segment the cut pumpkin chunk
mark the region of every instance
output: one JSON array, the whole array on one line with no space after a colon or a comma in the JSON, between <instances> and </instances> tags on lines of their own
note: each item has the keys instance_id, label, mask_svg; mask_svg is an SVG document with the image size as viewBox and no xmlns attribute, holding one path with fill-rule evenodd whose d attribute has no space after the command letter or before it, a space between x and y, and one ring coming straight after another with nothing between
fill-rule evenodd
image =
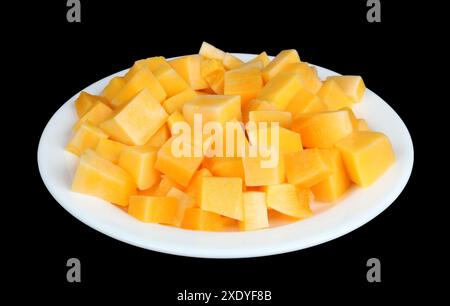
<instances>
[{"instance_id":1,"label":"cut pumpkin chunk","mask_svg":"<svg viewBox=\"0 0 450 306\"><path fill-rule=\"evenodd\" d=\"M169 116L167 120L167 124L169 128L169 129L171 132L174 126L175 125L180 122L186 122L182 114L177 111L175 111Z\"/></svg>"},{"instance_id":2,"label":"cut pumpkin chunk","mask_svg":"<svg viewBox=\"0 0 450 306\"><path fill-rule=\"evenodd\" d=\"M140 92L145 89L147 89L154 99L155 99L160 103L165 99L167 95L163 88L157 79L152 72L148 67L144 66L143 68L136 72L136 74L131 77L120 90L114 98L112 99L111 104L115 109L127 103Z\"/></svg>"},{"instance_id":3,"label":"cut pumpkin chunk","mask_svg":"<svg viewBox=\"0 0 450 306\"><path fill-rule=\"evenodd\" d=\"M298 74L294 73L281 73L271 79L263 88L259 93L258 99L267 101L271 103L275 106L277 110L285 110L289 104L292 99L296 94L303 86Z\"/></svg>"},{"instance_id":4,"label":"cut pumpkin chunk","mask_svg":"<svg viewBox=\"0 0 450 306\"><path fill-rule=\"evenodd\" d=\"M201 209L197 208L187 208L185 211L182 223L181 224L181 228L193 230L210 231L222 231L223 229L222 217L218 214L211 212L205 211Z\"/></svg>"},{"instance_id":5,"label":"cut pumpkin chunk","mask_svg":"<svg viewBox=\"0 0 450 306\"><path fill-rule=\"evenodd\" d=\"M286 128L290 128L292 124L292 115L291 113L286 111L268 110L259 110L255 111L250 111L249 114L249 121L256 122L256 123L261 122L278 122L280 126Z\"/></svg>"},{"instance_id":6,"label":"cut pumpkin chunk","mask_svg":"<svg viewBox=\"0 0 450 306\"><path fill-rule=\"evenodd\" d=\"M225 68L221 60L205 58L201 62L200 68L202 77L205 78L212 74L219 72L225 72Z\"/></svg>"},{"instance_id":7,"label":"cut pumpkin chunk","mask_svg":"<svg viewBox=\"0 0 450 306\"><path fill-rule=\"evenodd\" d=\"M149 69L153 72L162 65L165 66L169 65L165 58L161 56L155 56L157 57L152 57L135 61L134 65L133 65L123 78L125 82L127 82L140 70L145 67Z\"/></svg>"},{"instance_id":8,"label":"cut pumpkin chunk","mask_svg":"<svg viewBox=\"0 0 450 306\"><path fill-rule=\"evenodd\" d=\"M239 222L239 228L242 230L253 230L265 228L269 227L269 223L267 211L266 196L265 192L259 192L252 191L248 192L243 192L244 220Z\"/></svg>"},{"instance_id":9,"label":"cut pumpkin chunk","mask_svg":"<svg viewBox=\"0 0 450 306\"><path fill-rule=\"evenodd\" d=\"M245 64L249 64L257 62L261 62L264 68L265 67L270 63L270 60L266 52L263 52L261 53Z\"/></svg>"},{"instance_id":10,"label":"cut pumpkin chunk","mask_svg":"<svg viewBox=\"0 0 450 306\"><path fill-rule=\"evenodd\" d=\"M199 200L200 208L206 211L212 212L231 218L243 221L242 183L242 178L226 177L203 177L201 183L200 197Z\"/></svg>"},{"instance_id":11,"label":"cut pumpkin chunk","mask_svg":"<svg viewBox=\"0 0 450 306\"><path fill-rule=\"evenodd\" d=\"M192 126L194 122L194 114L201 114L203 124L212 121L224 123L233 119L241 120L241 103L240 96L236 95L200 95L183 105L183 115L186 121Z\"/></svg>"},{"instance_id":12,"label":"cut pumpkin chunk","mask_svg":"<svg viewBox=\"0 0 450 306\"><path fill-rule=\"evenodd\" d=\"M172 197L177 199L178 203L177 212L174 219L174 224L179 227L181 226L186 209L190 208L195 206L195 199L190 196L184 192L174 187L172 187L167 194L168 197Z\"/></svg>"},{"instance_id":13,"label":"cut pumpkin chunk","mask_svg":"<svg viewBox=\"0 0 450 306\"><path fill-rule=\"evenodd\" d=\"M124 148L119 158L118 165L132 175L135 181L136 185L139 190L145 190L151 187L159 181L160 173L154 169L154 165L156 161L157 148L153 147L149 145L143 146L133 146Z\"/></svg>"},{"instance_id":14,"label":"cut pumpkin chunk","mask_svg":"<svg viewBox=\"0 0 450 306\"><path fill-rule=\"evenodd\" d=\"M102 122L108 118L113 114L113 110L105 104L101 102L97 101L75 124L71 130L76 131L83 123L88 122L94 125L96 125Z\"/></svg>"},{"instance_id":15,"label":"cut pumpkin chunk","mask_svg":"<svg viewBox=\"0 0 450 306\"><path fill-rule=\"evenodd\" d=\"M113 115L114 116L101 124L100 127L114 139L123 143L131 145L143 145L163 126L167 119L168 115L160 104L152 95L148 89L144 89L138 94L126 105Z\"/></svg>"},{"instance_id":16,"label":"cut pumpkin chunk","mask_svg":"<svg viewBox=\"0 0 450 306\"><path fill-rule=\"evenodd\" d=\"M72 191L86 194L98 197L117 205L123 206L127 206L130 196L136 193L136 187L133 178L124 170L110 161L102 158L92 150L88 149L81 157L72 184Z\"/></svg>"},{"instance_id":17,"label":"cut pumpkin chunk","mask_svg":"<svg viewBox=\"0 0 450 306\"><path fill-rule=\"evenodd\" d=\"M201 71L200 67L201 67L202 56L198 55L189 55L183 57L177 58L169 61L169 63L185 81L189 84L192 89L197 90L205 89L209 87L207 83L201 75Z\"/></svg>"},{"instance_id":18,"label":"cut pumpkin chunk","mask_svg":"<svg viewBox=\"0 0 450 306\"><path fill-rule=\"evenodd\" d=\"M153 191L152 195L157 196L166 196L169 191L173 188L176 188L183 191L183 187L171 179L166 175L161 175L161 179L157 188Z\"/></svg>"},{"instance_id":19,"label":"cut pumpkin chunk","mask_svg":"<svg viewBox=\"0 0 450 306\"><path fill-rule=\"evenodd\" d=\"M245 178L245 184L247 187L252 186L264 186L274 184L279 184L285 182L285 170L284 157L277 153L278 158L272 157L264 157L260 155L253 157L247 156L242 158Z\"/></svg>"},{"instance_id":20,"label":"cut pumpkin chunk","mask_svg":"<svg viewBox=\"0 0 450 306\"><path fill-rule=\"evenodd\" d=\"M192 90L184 79L168 64L166 65L161 65L153 71L155 76L163 88L167 95L166 97L169 98L174 96L188 89Z\"/></svg>"},{"instance_id":21,"label":"cut pumpkin chunk","mask_svg":"<svg viewBox=\"0 0 450 306\"><path fill-rule=\"evenodd\" d=\"M325 162L318 149L307 149L299 152L288 154L285 156L286 168L286 176L289 183L301 188L308 188L319 183L330 176L332 169L330 169L328 164Z\"/></svg>"},{"instance_id":22,"label":"cut pumpkin chunk","mask_svg":"<svg viewBox=\"0 0 450 306\"><path fill-rule=\"evenodd\" d=\"M361 101L365 91L365 85L361 76L352 76L348 75L346 76L333 76L326 78L336 82L349 98L350 97L354 103Z\"/></svg>"},{"instance_id":23,"label":"cut pumpkin chunk","mask_svg":"<svg viewBox=\"0 0 450 306\"><path fill-rule=\"evenodd\" d=\"M211 93L214 93L219 95L223 95L224 93L224 88L225 72L223 71L218 71L216 72L211 74L206 77L205 78L205 79L210 87Z\"/></svg>"},{"instance_id":24,"label":"cut pumpkin chunk","mask_svg":"<svg viewBox=\"0 0 450 306\"><path fill-rule=\"evenodd\" d=\"M301 135L303 146L309 148L317 147L318 148L331 148L336 142L352 133L354 129L354 123L352 119L352 113L348 110L338 110L340 111L313 113L314 114L305 114L301 115L295 119L292 126L292 130L297 132Z\"/></svg>"},{"instance_id":25,"label":"cut pumpkin chunk","mask_svg":"<svg viewBox=\"0 0 450 306\"><path fill-rule=\"evenodd\" d=\"M101 96L106 98L108 101L112 101L113 99L118 93L125 84L125 81L123 77L121 77L117 76L117 77L112 78L108 84L103 90L101 94Z\"/></svg>"},{"instance_id":26,"label":"cut pumpkin chunk","mask_svg":"<svg viewBox=\"0 0 450 306\"><path fill-rule=\"evenodd\" d=\"M103 138L101 139L100 139L97 145L95 150L97 154L103 158L108 160L114 163L117 163L119 159L122 150L127 146L121 143L109 139Z\"/></svg>"},{"instance_id":27,"label":"cut pumpkin chunk","mask_svg":"<svg viewBox=\"0 0 450 306\"><path fill-rule=\"evenodd\" d=\"M303 88L298 91L287 106L286 111L290 112L295 120L299 115L307 113L313 113L326 111L325 105L323 104L318 96L313 94L308 90Z\"/></svg>"},{"instance_id":28,"label":"cut pumpkin chunk","mask_svg":"<svg viewBox=\"0 0 450 306\"><path fill-rule=\"evenodd\" d=\"M355 132L336 143L336 148L340 151L348 174L351 180L357 184L364 187L370 185L376 180L394 163L395 159L392 147L387 137L381 133L369 131L355 131Z\"/></svg>"},{"instance_id":29,"label":"cut pumpkin chunk","mask_svg":"<svg viewBox=\"0 0 450 306\"><path fill-rule=\"evenodd\" d=\"M256 98L256 97L263 87L263 81L260 69L254 68L250 68L246 69L235 69L225 72L224 81L224 95L239 95L241 98L241 104L244 105L252 99Z\"/></svg>"},{"instance_id":30,"label":"cut pumpkin chunk","mask_svg":"<svg viewBox=\"0 0 450 306\"><path fill-rule=\"evenodd\" d=\"M319 78L315 69L305 62L300 62L296 63L292 63L285 66L282 70L282 72L289 72L298 74L303 84L304 88L310 92L310 93L315 94L318 92L322 85L322 83Z\"/></svg>"},{"instance_id":31,"label":"cut pumpkin chunk","mask_svg":"<svg viewBox=\"0 0 450 306\"><path fill-rule=\"evenodd\" d=\"M165 100L162 105L164 107L168 114L171 114L176 111L181 112L184 104L185 103L194 99L197 95L197 93L193 90L190 88L188 88L183 91Z\"/></svg>"},{"instance_id":32,"label":"cut pumpkin chunk","mask_svg":"<svg viewBox=\"0 0 450 306\"><path fill-rule=\"evenodd\" d=\"M364 119L357 119L356 125L356 129L360 131L368 131L370 130L367 123Z\"/></svg>"},{"instance_id":33,"label":"cut pumpkin chunk","mask_svg":"<svg viewBox=\"0 0 450 306\"><path fill-rule=\"evenodd\" d=\"M189 184L186 188L186 193L192 197L198 199L200 194L201 180L204 177L211 177L212 173L206 168L201 168L200 170L196 171Z\"/></svg>"},{"instance_id":34,"label":"cut pumpkin chunk","mask_svg":"<svg viewBox=\"0 0 450 306\"><path fill-rule=\"evenodd\" d=\"M247 103L245 104L247 105L242 105L242 116L244 123L248 122L249 120L249 113L250 111L263 110L277 110L276 106L267 101L257 99L253 99Z\"/></svg>"},{"instance_id":35,"label":"cut pumpkin chunk","mask_svg":"<svg viewBox=\"0 0 450 306\"><path fill-rule=\"evenodd\" d=\"M333 148L334 149L321 149L319 152L325 162L331 170L331 174L325 179L319 183L311 187L311 190L314 194L316 199L320 201L327 202L333 202L340 198L348 189L350 187L351 183L346 172L340 153L337 149Z\"/></svg>"},{"instance_id":36,"label":"cut pumpkin chunk","mask_svg":"<svg viewBox=\"0 0 450 306\"><path fill-rule=\"evenodd\" d=\"M160 148L171 136L171 133L167 124L165 124L155 132L151 137L146 144L152 146L156 148Z\"/></svg>"},{"instance_id":37,"label":"cut pumpkin chunk","mask_svg":"<svg viewBox=\"0 0 450 306\"><path fill-rule=\"evenodd\" d=\"M309 203L310 199L302 194L302 198L299 198L298 190L294 185L285 183L284 184L272 185L264 187L266 194L266 201L268 207L277 211L283 214L296 218L304 218L310 216L311 212L309 208Z\"/></svg>"},{"instance_id":38,"label":"cut pumpkin chunk","mask_svg":"<svg viewBox=\"0 0 450 306\"><path fill-rule=\"evenodd\" d=\"M235 56L229 53L225 53L224 57L222 61L223 64L227 70L235 69L240 67L240 66L244 64L244 62Z\"/></svg>"},{"instance_id":39,"label":"cut pumpkin chunk","mask_svg":"<svg viewBox=\"0 0 450 306\"><path fill-rule=\"evenodd\" d=\"M76 155L80 156L85 150L90 149L95 149L100 141L104 139L105 141L108 137L108 135L102 131L102 130L88 122L83 123L69 142L66 147L66 150Z\"/></svg>"},{"instance_id":40,"label":"cut pumpkin chunk","mask_svg":"<svg viewBox=\"0 0 450 306\"><path fill-rule=\"evenodd\" d=\"M175 224L178 206L178 202L176 198L170 197L144 196L140 195L135 195L130 197L128 213L139 220L145 222L157 223L169 225L177 225Z\"/></svg>"},{"instance_id":41,"label":"cut pumpkin chunk","mask_svg":"<svg viewBox=\"0 0 450 306\"><path fill-rule=\"evenodd\" d=\"M352 106L352 99L348 96L346 94L341 88L338 83L331 79L327 79L323 84L319 91L317 93L318 96L325 105L328 111L333 111Z\"/></svg>"},{"instance_id":42,"label":"cut pumpkin chunk","mask_svg":"<svg viewBox=\"0 0 450 306\"><path fill-rule=\"evenodd\" d=\"M289 64L294 63L300 63L300 58L296 50L291 49L289 50L284 50L279 53L263 70L263 78L265 83L266 83L277 75Z\"/></svg>"},{"instance_id":43,"label":"cut pumpkin chunk","mask_svg":"<svg viewBox=\"0 0 450 306\"><path fill-rule=\"evenodd\" d=\"M255 127L253 126L247 129L248 137L251 144L256 145L269 146L273 146L277 147L280 154L292 153L301 151L303 149L300 134L283 127L272 127L268 125L266 126L261 125ZM275 138L277 135L277 139Z\"/></svg>"},{"instance_id":44,"label":"cut pumpkin chunk","mask_svg":"<svg viewBox=\"0 0 450 306\"><path fill-rule=\"evenodd\" d=\"M99 102L101 102L107 104L109 103L108 99L105 98L100 96L92 95L86 92L82 91L75 102L75 107L77 112L78 118L82 117Z\"/></svg>"},{"instance_id":45,"label":"cut pumpkin chunk","mask_svg":"<svg viewBox=\"0 0 450 306\"><path fill-rule=\"evenodd\" d=\"M222 177L239 177L244 179L244 173L242 161L242 157L213 157L209 158L205 158L204 163L203 162L205 168L209 169L211 173L215 176Z\"/></svg>"},{"instance_id":46,"label":"cut pumpkin chunk","mask_svg":"<svg viewBox=\"0 0 450 306\"><path fill-rule=\"evenodd\" d=\"M225 53L225 52L221 50L206 42L203 42L199 51L199 54L206 58L213 59L215 59L221 61L224 59Z\"/></svg>"},{"instance_id":47,"label":"cut pumpkin chunk","mask_svg":"<svg viewBox=\"0 0 450 306\"><path fill-rule=\"evenodd\" d=\"M194 147L189 143L183 143L181 136L173 136L158 150L157 160L155 164L155 169L165 174L171 179L184 187L187 187L192 177L201 164L203 159L203 155L199 156L196 156Z\"/></svg>"}]
</instances>

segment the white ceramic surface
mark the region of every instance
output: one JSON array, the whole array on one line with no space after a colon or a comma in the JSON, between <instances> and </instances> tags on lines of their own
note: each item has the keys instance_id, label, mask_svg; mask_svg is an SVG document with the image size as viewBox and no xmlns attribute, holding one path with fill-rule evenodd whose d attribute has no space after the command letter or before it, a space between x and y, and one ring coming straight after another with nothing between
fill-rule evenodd
<instances>
[{"instance_id":1,"label":"white ceramic surface","mask_svg":"<svg viewBox=\"0 0 450 306\"><path fill-rule=\"evenodd\" d=\"M365 119L371 129L385 133L389 138L393 146L397 161L377 182L368 188L353 187L343 199L333 205L316 203L312 205L315 215L305 220L257 231L245 232L225 232L217 233L185 230L156 224L143 223L133 218L120 209L100 199L76 193L70 191L70 185L76 166L77 158L63 149L71 136L71 128L76 120L74 102L79 93L63 104L50 120L42 134L38 150L38 159L39 171L46 186L58 203L77 219L95 229L120 241L151 250L173 254L196 257L217 258L229 258L252 257L283 253L302 249L323 243L341 236L361 226L375 217L393 203L405 186L411 174L413 163L413 144L406 126L392 108L368 88L362 102L353 107L356 115ZM125 70L100 80L83 90L97 95L112 77L125 74ZM321 78L338 74L327 69L316 66ZM243 60L250 60L254 55L248 54L235 54Z\"/></svg>"}]
</instances>

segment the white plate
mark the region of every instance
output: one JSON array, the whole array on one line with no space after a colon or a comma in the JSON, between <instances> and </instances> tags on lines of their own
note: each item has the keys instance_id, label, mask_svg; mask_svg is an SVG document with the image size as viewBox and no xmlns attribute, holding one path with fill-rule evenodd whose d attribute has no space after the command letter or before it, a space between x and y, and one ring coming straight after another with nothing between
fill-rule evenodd
<instances>
[{"instance_id":1,"label":"white plate","mask_svg":"<svg viewBox=\"0 0 450 306\"><path fill-rule=\"evenodd\" d=\"M185 230L156 224L142 223L115 206L97 198L76 193L69 191L78 158L63 149L71 136L71 128L76 120L74 102L79 93L66 102L53 116L48 123L41 137L38 150L38 163L41 176L46 186L55 199L70 213L82 222L103 233L121 241L150 250L179 255L210 258L231 258L252 257L283 253L302 249L323 243L341 236L361 226L372 219L388 207L398 196L406 185L412 170L413 162L413 144L408 131L401 119L390 106L374 93L367 89L363 101L354 107L355 115L366 119L370 128L384 133L389 137L396 155L396 163L374 184L368 188L353 187L344 198L333 205L315 203L313 207L315 215L307 219L285 225L252 232L223 232L217 233ZM97 95L112 77L125 74L125 70L100 80L83 90ZM337 73L317 66L319 76L323 78ZM244 61L251 59L255 55L245 54L235 54Z\"/></svg>"}]
</instances>

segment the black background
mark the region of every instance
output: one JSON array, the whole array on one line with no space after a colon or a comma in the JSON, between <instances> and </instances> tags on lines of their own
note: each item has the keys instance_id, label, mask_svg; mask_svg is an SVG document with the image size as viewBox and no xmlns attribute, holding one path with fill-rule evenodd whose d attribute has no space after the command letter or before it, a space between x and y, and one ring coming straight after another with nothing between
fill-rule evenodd
<instances>
[{"instance_id":1,"label":"black background","mask_svg":"<svg viewBox=\"0 0 450 306\"><path fill-rule=\"evenodd\" d=\"M273 304L287 305L308 300L320 302L325 300L367 302L394 296L402 298L423 293L425 284L433 285L434 279L427 276L437 261L426 237L427 226L417 224L426 218L426 193L420 161L422 151L422 114L418 106L421 92L416 85L422 74L418 72L422 55L417 46L431 43L424 32L426 9L407 2L382 1L382 23L368 23L366 19L366 1L293 2L231 1L125 1L120 2L81 0L82 22L69 24L66 20L66 1L36 1L19 8L21 13L9 25L20 27L19 35L8 30L25 70L33 69L33 82L22 90L27 97L26 135L28 148L25 167L31 178L22 191L27 208L25 215L26 225L30 230L20 235L20 258L24 257L19 266L30 273L30 262L35 278L18 273L21 285L43 288L41 293L61 292L70 296L82 296L86 293L96 293L102 297L135 296L155 305L175 304L177 291L188 290L218 292L222 290L272 290ZM130 66L137 59L159 55L168 57L197 52L203 39L229 52L258 53L265 50L273 56L283 49L296 48L303 60L346 74L361 74L367 86L388 102L402 118L410 130L415 147L415 163L412 176L406 188L392 206L367 224L345 236L315 247L282 255L250 259L228 260L208 260L167 255L134 247L108 237L81 223L64 210L48 193L38 174L36 155L39 137L52 114L73 95L95 81ZM80 258L82 265L82 283L66 283L66 260L71 257ZM382 283L366 282L366 260L372 257L380 258L382 268Z\"/></svg>"}]
</instances>

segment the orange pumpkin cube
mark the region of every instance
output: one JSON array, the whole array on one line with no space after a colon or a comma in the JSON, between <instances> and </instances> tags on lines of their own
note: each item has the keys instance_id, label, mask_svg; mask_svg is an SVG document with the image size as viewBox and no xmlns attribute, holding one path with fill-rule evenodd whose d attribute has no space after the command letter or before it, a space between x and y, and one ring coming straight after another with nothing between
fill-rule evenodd
<instances>
[{"instance_id":1,"label":"orange pumpkin cube","mask_svg":"<svg viewBox=\"0 0 450 306\"><path fill-rule=\"evenodd\" d=\"M117 163L119 159L122 150L127 146L123 144L122 143L111 140L110 139L102 138L98 143L95 150L97 154L98 154L103 158L108 160L114 163Z\"/></svg>"},{"instance_id":2,"label":"orange pumpkin cube","mask_svg":"<svg viewBox=\"0 0 450 306\"><path fill-rule=\"evenodd\" d=\"M278 122L280 126L286 128L290 128L292 124L292 115L291 113L287 111L269 110L253 110L249 112L249 121L256 122L256 123L261 122Z\"/></svg>"},{"instance_id":3,"label":"orange pumpkin cube","mask_svg":"<svg viewBox=\"0 0 450 306\"><path fill-rule=\"evenodd\" d=\"M256 97L263 87L263 81L262 77L261 70L254 68L249 68L245 69L235 69L225 72L224 79L224 95L241 95L241 104L244 105L252 99L256 98Z\"/></svg>"},{"instance_id":4,"label":"orange pumpkin cube","mask_svg":"<svg viewBox=\"0 0 450 306\"><path fill-rule=\"evenodd\" d=\"M313 113L326 111L325 105L323 104L318 96L313 94L309 91L304 88L298 91L287 106L286 111L290 112L295 120L299 115L307 113Z\"/></svg>"},{"instance_id":5,"label":"orange pumpkin cube","mask_svg":"<svg viewBox=\"0 0 450 306\"><path fill-rule=\"evenodd\" d=\"M177 212L178 206L178 202L176 198L170 197L163 197L149 196L135 195L130 197L129 205L128 209L128 213L139 220L145 222L157 223L171 225L176 225L175 220Z\"/></svg>"},{"instance_id":6,"label":"orange pumpkin cube","mask_svg":"<svg viewBox=\"0 0 450 306\"><path fill-rule=\"evenodd\" d=\"M277 211L283 214L296 218L301 219L310 216L311 212L309 206L310 198L307 197L300 193L301 197L299 197L298 189L294 185L285 183L283 184L265 186L264 189L266 193L266 201L268 207Z\"/></svg>"},{"instance_id":7,"label":"orange pumpkin cube","mask_svg":"<svg viewBox=\"0 0 450 306\"><path fill-rule=\"evenodd\" d=\"M162 104L168 114L172 114L176 111L181 112L182 110L183 104L194 99L197 95L197 94L193 89L189 88L188 88L165 100Z\"/></svg>"},{"instance_id":8,"label":"orange pumpkin cube","mask_svg":"<svg viewBox=\"0 0 450 306\"><path fill-rule=\"evenodd\" d=\"M317 95L326 106L327 110L332 111L341 109L347 107L351 107L353 103L351 98L343 91L336 81L331 79L327 79L323 84L319 91L318 90Z\"/></svg>"},{"instance_id":9,"label":"orange pumpkin cube","mask_svg":"<svg viewBox=\"0 0 450 306\"><path fill-rule=\"evenodd\" d=\"M218 214L197 208L187 208L184 213L184 216L181 224L181 228L193 230L210 231L222 231L223 229L222 217Z\"/></svg>"},{"instance_id":10,"label":"orange pumpkin cube","mask_svg":"<svg viewBox=\"0 0 450 306\"><path fill-rule=\"evenodd\" d=\"M252 191L248 192L243 192L244 220L239 222L239 228L242 230L255 230L269 227L269 223L267 211L266 196L265 192L259 192Z\"/></svg>"},{"instance_id":11,"label":"orange pumpkin cube","mask_svg":"<svg viewBox=\"0 0 450 306\"><path fill-rule=\"evenodd\" d=\"M90 123L87 122L82 124L80 128L77 130L75 134L66 146L66 150L76 155L80 156L85 150L90 149L95 149L100 141L104 139L107 140L108 135L101 130Z\"/></svg>"},{"instance_id":12,"label":"orange pumpkin cube","mask_svg":"<svg viewBox=\"0 0 450 306\"><path fill-rule=\"evenodd\" d=\"M308 188L319 183L325 179L331 174L331 170L320 154L319 149L307 149L294 153L286 154L285 158L286 166L286 176L289 183L302 188Z\"/></svg>"},{"instance_id":13,"label":"orange pumpkin cube","mask_svg":"<svg viewBox=\"0 0 450 306\"><path fill-rule=\"evenodd\" d=\"M283 50L264 68L263 73L263 78L265 83L266 83L280 73L288 64L293 63L300 63L300 58L296 50L292 49L290 50Z\"/></svg>"},{"instance_id":14,"label":"orange pumpkin cube","mask_svg":"<svg viewBox=\"0 0 450 306\"><path fill-rule=\"evenodd\" d=\"M196 171L189 184L186 188L186 193L192 197L197 199L199 198L201 183L201 179L204 177L211 177L212 173L206 168L202 168L197 171Z\"/></svg>"},{"instance_id":15,"label":"orange pumpkin cube","mask_svg":"<svg viewBox=\"0 0 450 306\"><path fill-rule=\"evenodd\" d=\"M88 122L94 125L97 125L102 122L108 118L113 115L113 110L105 104L99 101L96 101L92 107L87 111L83 114L83 115L75 124L72 129L74 131L78 130L81 125L86 122Z\"/></svg>"},{"instance_id":16,"label":"orange pumpkin cube","mask_svg":"<svg viewBox=\"0 0 450 306\"><path fill-rule=\"evenodd\" d=\"M113 99L118 93L125 84L125 81L123 77L121 77L117 76L117 77L112 78L108 84L103 90L101 94L101 96L106 98L108 101L112 101Z\"/></svg>"},{"instance_id":17,"label":"orange pumpkin cube","mask_svg":"<svg viewBox=\"0 0 450 306\"><path fill-rule=\"evenodd\" d=\"M361 101L365 91L365 85L361 76L352 76L346 75L348 76L331 76L327 78L332 80L336 82L345 93L349 97L352 99L352 102L356 103Z\"/></svg>"},{"instance_id":18,"label":"orange pumpkin cube","mask_svg":"<svg viewBox=\"0 0 450 306\"><path fill-rule=\"evenodd\" d=\"M201 75L201 71L200 67L203 56L199 55L188 55L171 60L169 63L177 72L189 85L192 89L197 90L208 88L209 86Z\"/></svg>"},{"instance_id":19,"label":"orange pumpkin cube","mask_svg":"<svg viewBox=\"0 0 450 306\"><path fill-rule=\"evenodd\" d=\"M281 73L271 79L263 88L259 93L257 97L258 99L267 101L271 103L275 106L277 110L285 110L289 104L292 99L301 88L303 88L302 82L298 74L294 73Z\"/></svg>"}]
</instances>

